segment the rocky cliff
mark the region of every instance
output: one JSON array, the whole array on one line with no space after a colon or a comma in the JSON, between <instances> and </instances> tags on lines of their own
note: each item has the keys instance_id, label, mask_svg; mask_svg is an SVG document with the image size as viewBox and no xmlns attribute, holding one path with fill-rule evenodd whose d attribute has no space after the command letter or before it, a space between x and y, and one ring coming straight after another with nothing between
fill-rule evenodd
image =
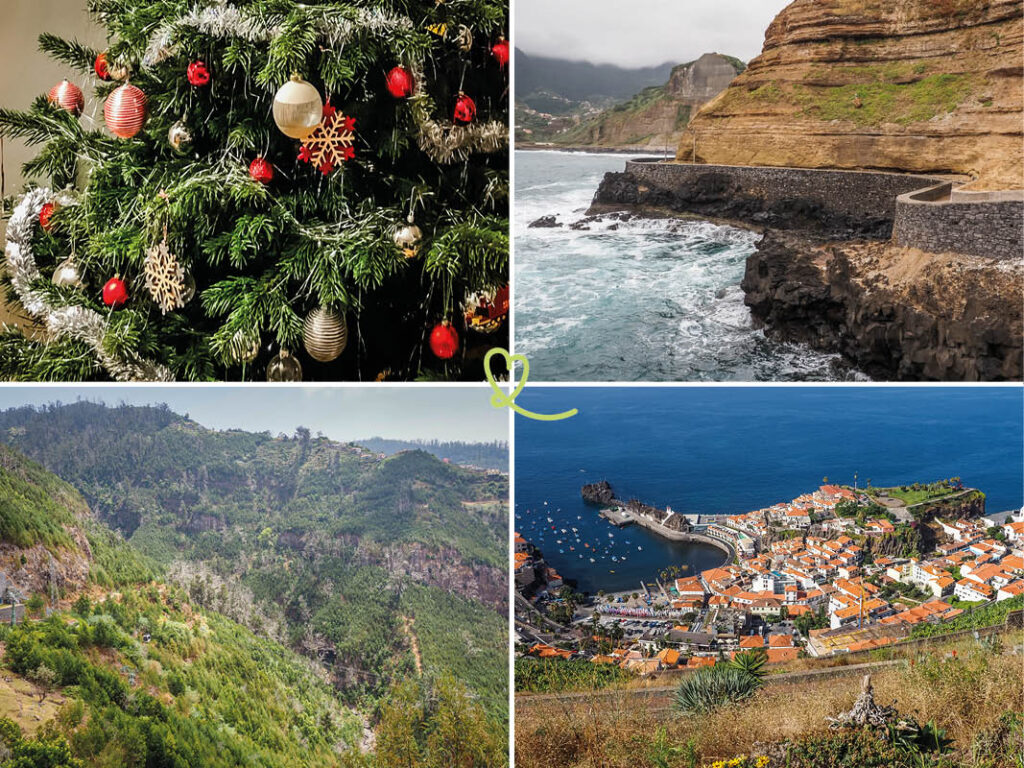
<instances>
[{"instance_id":1,"label":"rocky cliff","mask_svg":"<svg viewBox=\"0 0 1024 768\"><path fill-rule=\"evenodd\" d=\"M744 66L739 60L716 53L707 53L695 61L674 67L666 84L645 89L626 102L615 106L555 137L557 144L621 149L660 150L678 145L683 130L694 113L728 86Z\"/></svg>"},{"instance_id":2,"label":"rocky cliff","mask_svg":"<svg viewBox=\"0 0 1024 768\"><path fill-rule=\"evenodd\" d=\"M980 178L977 187L1001 189L1022 187L1022 42L1024 35L1021 0L795 0L782 11L767 30L763 51L730 86L695 115L678 144L677 160L720 164L877 169L965 174Z\"/></svg>"},{"instance_id":3,"label":"rocky cliff","mask_svg":"<svg viewBox=\"0 0 1024 768\"><path fill-rule=\"evenodd\" d=\"M842 354L871 376L884 379L971 381L1018 380L1022 377L1022 336L1020 298L1024 289L1024 264L948 254L934 255L884 242L810 242L805 236L769 231L747 263L742 286L755 321L764 324L766 334Z\"/></svg>"}]
</instances>

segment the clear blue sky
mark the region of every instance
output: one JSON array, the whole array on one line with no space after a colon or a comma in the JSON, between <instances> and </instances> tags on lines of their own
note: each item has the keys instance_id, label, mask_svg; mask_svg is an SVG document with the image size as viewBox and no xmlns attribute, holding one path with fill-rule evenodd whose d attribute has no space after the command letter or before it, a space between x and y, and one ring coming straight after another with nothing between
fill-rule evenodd
<instances>
[{"instance_id":1,"label":"clear blue sky","mask_svg":"<svg viewBox=\"0 0 1024 768\"><path fill-rule=\"evenodd\" d=\"M292 433L297 426L306 426L314 433L321 431L334 440L349 441L378 436L393 439L455 440L478 442L508 439L509 410L490 406L490 386L468 387L414 386L392 387L307 387L209 386L187 387L119 386L5 386L0 389L0 410L25 405L40 405L56 401L71 402L81 399L115 405L123 402L132 405L166 403L174 412L185 413L202 425L216 429L236 428L255 432Z\"/></svg>"}]
</instances>

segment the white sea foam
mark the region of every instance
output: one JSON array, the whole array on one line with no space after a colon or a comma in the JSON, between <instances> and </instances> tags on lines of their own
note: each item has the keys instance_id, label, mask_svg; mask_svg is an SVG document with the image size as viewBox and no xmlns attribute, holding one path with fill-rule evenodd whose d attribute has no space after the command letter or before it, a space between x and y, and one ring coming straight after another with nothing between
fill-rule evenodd
<instances>
[{"instance_id":1,"label":"white sea foam","mask_svg":"<svg viewBox=\"0 0 1024 768\"><path fill-rule=\"evenodd\" d=\"M860 378L841 364L840 357L766 339L753 325L739 286L747 256L752 253L760 235L746 230L697 220L622 218L607 215L588 222L584 214L605 171L623 169L622 156L521 152L516 154L516 350L531 359L531 369L538 380L824 380ZM528 228L529 222L553 214L562 227ZM569 225L579 220L586 229L569 229Z\"/></svg>"}]
</instances>

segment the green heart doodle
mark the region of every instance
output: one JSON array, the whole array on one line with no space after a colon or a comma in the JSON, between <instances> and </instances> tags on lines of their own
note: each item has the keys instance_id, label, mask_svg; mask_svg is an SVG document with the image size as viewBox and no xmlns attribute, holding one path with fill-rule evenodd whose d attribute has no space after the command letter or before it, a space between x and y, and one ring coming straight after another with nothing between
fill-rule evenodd
<instances>
[{"instance_id":1,"label":"green heart doodle","mask_svg":"<svg viewBox=\"0 0 1024 768\"><path fill-rule=\"evenodd\" d=\"M521 393L527 382L529 373L529 361L525 356L517 354L513 355L503 348L492 348L486 354L484 360L485 375L495 393L491 398L492 405L496 408L509 407L519 414L532 419L543 421L554 421L568 419L578 414L578 408L556 414L541 414L526 410L515 403L516 397ZM511 393L506 393L495 379L491 370L491 359L496 356L503 357L511 376L513 375L514 363L519 362L522 366L522 372L520 380Z\"/></svg>"}]
</instances>

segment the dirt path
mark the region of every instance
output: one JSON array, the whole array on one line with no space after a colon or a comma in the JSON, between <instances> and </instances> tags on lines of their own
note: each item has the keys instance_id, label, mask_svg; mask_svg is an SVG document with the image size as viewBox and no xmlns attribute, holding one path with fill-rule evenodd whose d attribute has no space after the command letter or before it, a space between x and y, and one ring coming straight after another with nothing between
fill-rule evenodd
<instances>
[{"instance_id":1,"label":"dirt path","mask_svg":"<svg viewBox=\"0 0 1024 768\"><path fill-rule=\"evenodd\" d=\"M419 675L423 674L422 658L417 638L414 631L414 619L411 617L403 616L403 628L410 641L411 649L414 655L416 668Z\"/></svg>"}]
</instances>

